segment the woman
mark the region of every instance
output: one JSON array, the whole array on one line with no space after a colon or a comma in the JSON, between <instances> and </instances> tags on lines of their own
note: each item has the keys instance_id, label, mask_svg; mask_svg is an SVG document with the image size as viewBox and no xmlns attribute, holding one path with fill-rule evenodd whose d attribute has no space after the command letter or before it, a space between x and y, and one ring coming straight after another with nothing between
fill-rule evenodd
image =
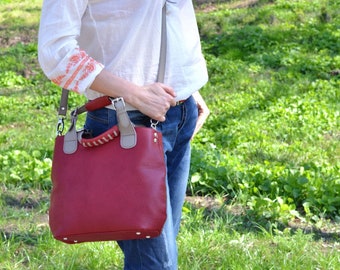
<instances>
[{"instance_id":1,"label":"woman","mask_svg":"<svg viewBox=\"0 0 340 270\"><path fill-rule=\"evenodd\" d=\"M207 106L198 91L207 81L208 77L205 62L201 52L199 36L192 1L186 0L170 1L154 0L44 0L39 33L39 61L47 77L60 86L84 95L90 100L105 95L124 98L132 123L148 125L150 118L160 122L156 127L162 132L167 172L168 197L167 220L160 236L152 239L121 241L117 242L125 255L124 269L177 269L177 252L176 237L179 230L182 206L184 201L190 163L190 139L200 129L209 113ZM117 123L114 107L110 106L87 114L85 129L95 137ZM158 72L161 43L162 9L166 4L166 22L167 42L165 76L164 83L156 82Z\"/></svg>"}]
</instances>

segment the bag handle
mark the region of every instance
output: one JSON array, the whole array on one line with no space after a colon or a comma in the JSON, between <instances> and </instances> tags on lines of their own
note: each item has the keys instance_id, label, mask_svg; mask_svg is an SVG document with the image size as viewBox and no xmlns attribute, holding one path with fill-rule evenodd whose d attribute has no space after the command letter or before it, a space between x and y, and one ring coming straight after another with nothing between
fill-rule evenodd
<instances>
[{"instance_id":1,"label":"bag handle","mask_svg":"<svg viewBox=\"0 0 340 270\"><path fill-rule=\"evenodd\" d=\"M166 57L167 45L166 21L166 1L162 9L162 16L161 39L161 44L159 62L159 66L157 78L157 82L164 82L165 74ZM62 92L58 112L57 135L62 135L64 128L64 119L66 119L69 90L62 88ZM91 111L108 106L112 103L111 98L107 96L104 96L88 102L84 105L76 109L78 115L87 111Z\"/></svg>"},{"instance_id":2,"label":"bag handle","mask_svg":"<svg viewBox=\"0 0 340 270\"><path fill-rule=\"evenodd\" d=\"M114 139L120 135L120 144L122 148L127 149L133 148L137 142L137 137L135 129L129 118L129 117L126 111L124 102L122 98L112 99L112 104L115 108L117 113L118 127L114 126L110 129L94 138L88 139L79 138L79 142L85 147L90 147L102 145Z\"/></svg>"},{"instance_id":3,"label":"bag handle","mask_svg":"<svg viewBox=\"0 0 340 270\"><path fill-rule=\"evenodd\" d=\"M134 126L131 121L126 110L125 105L123 98L118 98L116 99L112 99L112 104L115 108L117 113L118 127L116 126L101 135L89 140L85 140L88 146L93 143L95 147L100 144L105 144L99 141L99 144L95 144L98 142L98 137L105 136L102 138L104 142L108 142L107 137L112 140L120 134L120 143L121 147L125 149L129 149L135 147L137 143L137 135ZM78 142L84 146L83 142L82 133L84 132L77 132L76 124L79 113L77 108L71 112L71 124L69 130L65 133L64 139L63 150L65 154L72 154L76 152L78 147Z\"/></svg>"},{"instance_id":4,"label":"bag handle","mask_svg":"<svg viewBox=\"0 0 340 270\"><path fill-rule=\"evenodd\" d=\"M112 99L112 104L116 110L117 119L118 123L118 127L120 132L120 144L122 148L127 149L133 148L137 143L137 137L135 129L133 124L130 119L125 107L125 104L123 98Z\"/></svg>"}]
</instances>

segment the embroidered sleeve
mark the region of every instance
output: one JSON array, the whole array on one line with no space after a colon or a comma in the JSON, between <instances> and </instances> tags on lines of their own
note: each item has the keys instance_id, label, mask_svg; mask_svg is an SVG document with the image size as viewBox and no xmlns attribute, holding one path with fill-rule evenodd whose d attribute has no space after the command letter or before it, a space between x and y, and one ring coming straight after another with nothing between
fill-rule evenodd
<instances>
[{"instance_id":1,"label":"embroidered sleeve","mask_svg":"<svg viewBox=\"0 0 340 270\"><path fill-rule=\"evenodd\" d=\"M80 34L82 20L87 8L88 0L45 0L43 4L39 30L38 45L38 56L40 65L47 77L56 84L64 88L75 91L79 93L84 93L89 87L100 72L104 68L102 64L92 58L83 50L78 46L77 38Z\"/></svg>"},{"instance_id":2,"label":"embroidered sleeve","mask_svg":"<svg viewBox=\"0 0 340 270\"><path fill-rule=\"evenodd\" d=\"M89 56L88 56L84 50L76 49L74 53L67 59L64 72L55 77L51 77L51 80L56 84L64 88L72 90L81 93L85 91L88 87L91 82L93 81L95 76L103 69L103 65L99 63Z\"/></svg>"}]
</instances>

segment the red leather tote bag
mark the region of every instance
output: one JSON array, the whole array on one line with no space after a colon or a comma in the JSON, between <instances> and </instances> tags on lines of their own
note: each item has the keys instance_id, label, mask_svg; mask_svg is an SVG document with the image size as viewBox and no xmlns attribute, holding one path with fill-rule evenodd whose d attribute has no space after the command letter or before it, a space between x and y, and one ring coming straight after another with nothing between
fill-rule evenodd
<instances>
[{"instance_id":1,"label":"red leather tote bag","mask_svg":"<svg viewBox=\"0 0 340 270\"><path fill-rule=\"evenodd\" d=\"M162 134L153 128L129 126L130 122L124 107L122 114L118 108L121 104L119 101L116 105L119 124L96 138L84 140L76 130L75 125L77 113L72 113L72 123L68 133L56 137L52 168L52 188L50 201L49 222L52 233L55 238L66 243L78 243L92 241L123 240L152 238L158 236L161 232L166 219L166 190L165 179L166 171L165 167L162 140Z\"/></svg>"}]
</instances>

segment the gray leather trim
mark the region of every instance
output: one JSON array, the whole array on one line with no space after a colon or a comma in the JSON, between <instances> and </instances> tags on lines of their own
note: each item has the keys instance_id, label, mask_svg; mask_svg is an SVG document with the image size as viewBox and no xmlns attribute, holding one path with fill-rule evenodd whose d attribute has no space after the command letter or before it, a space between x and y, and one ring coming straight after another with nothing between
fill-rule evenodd
<instances>
[{"instance_id":1,"label":"gray leather trim","mask_svg":"<svg viewBox=\"0 0 340 270\"><path fill-rule=\"evenodd\" d=\"M75 152L76 152L78 144L78 137L76 127L77 115L76 113L72 113L71 116L71 125L64 137L64 141L63 150L65 154L72 154Z\"/></svg>"},{"instance_id":2,"label":"gray leather trim","mask_svg":"<svg viewBox=\"0 0 340 270\"><path fill-rule=\"evenodd\" d=\"M113 100L112 101L112 102L116 110L117 118L118 122L118 126L120 133L120 143L122 148L127 149L133 148L137 143L137 136L133 123L131 122L125 107L125 104L123 98L118 98Z\"/></svg>"}]
</instances>

